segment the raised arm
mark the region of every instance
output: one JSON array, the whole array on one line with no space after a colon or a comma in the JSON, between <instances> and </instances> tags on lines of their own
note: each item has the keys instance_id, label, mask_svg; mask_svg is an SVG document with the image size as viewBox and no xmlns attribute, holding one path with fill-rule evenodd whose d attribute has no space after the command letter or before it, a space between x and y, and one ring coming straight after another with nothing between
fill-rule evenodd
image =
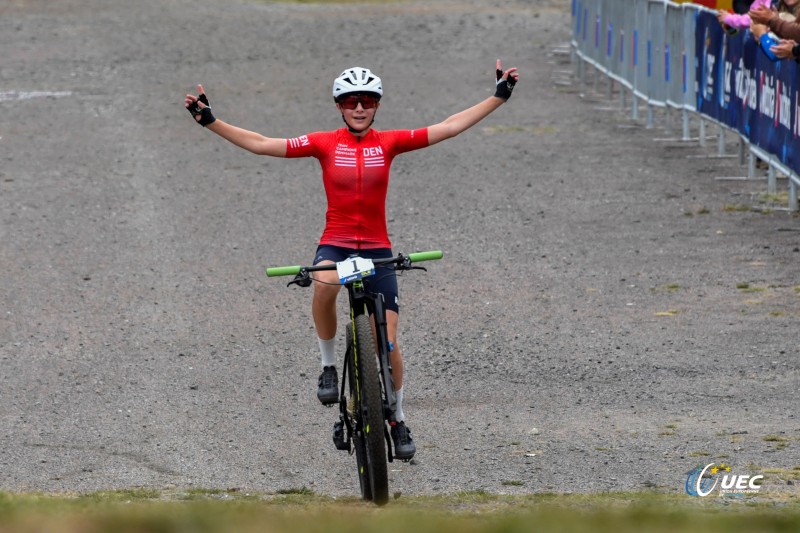
<instances>
[{"instance_id":1,"label":"raised arm","mask_svg":"<svg viewBox=\"0 0 800 533\"><path fill-rule=\"evenodd\" d=\"M428 142L432 145L455 136L475 125L507 101L519 77L516 67L503 71L499 58L496 63L497 81L497 87L495 95L490 97L467 109L451 116L439 123L428 127Z\"/></svg>"},{"instance_id":2,"label":"raised arm","mask_svg":"<svg viewBox=\"0 0 800 533\"><path fill-rule=\"evenodd\" d=\"M266 137L258 133L231 125L215 118L211 113L210 105L202 85L198 85L198 95L187 94L185 100L185 106L190 112L198 123L231 143L255 154L279 157L286 157L286 139L271 138Z\"/></svg>"},{"instance_id":3,"label":"raised arm","mask_svg":"<svg viewBox=\"0 0 800 533\"><path fill-rule=\"evenodd\" d=\"M739 14L730 13L724 10L719 10L717 13L717 18L720 23L736 29L743 29L748 28L751 24L750 16L746 14L741 15Z\"/></svg>"},{"instance_id":4,"label":"raised arm","mask_svg":"<svg viewBox=\"0 0 800 533\"><path fill-rule=\"evenodd\" d=\"M774 17L777 17L778 15L777 11L772 9L768 6L758 5L750 10L748 13L751 19L751 22L759 24L768 25L769 21Z\"/></svg>"}]
</instances>

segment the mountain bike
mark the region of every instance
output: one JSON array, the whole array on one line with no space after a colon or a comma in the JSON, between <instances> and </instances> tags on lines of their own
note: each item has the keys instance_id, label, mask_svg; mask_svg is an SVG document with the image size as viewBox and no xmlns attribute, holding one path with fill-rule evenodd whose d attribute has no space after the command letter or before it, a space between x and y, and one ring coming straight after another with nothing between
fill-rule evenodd
<instances>
[{"instance_id":1,"label":"mountain bike","mask_svg":"<svg viewBox=\"0 0 800 533\"><path fill-rule=\"evenodd\" d=\"M376 275L376 267L384 266L400 271L426 268L412 265L419 262L440 259L443 255L440 250L414 253L383 259L367 259L354 255L341 262L306 267L302 266L275 267L266 269L267 276L296 276L287 284L308 287L314 280L310 273L326 270L336 270L341 284L347 288L350 311L350 324L346 331L346 347L342 369L339 403L339 419L334 426L333 439L335 447L355 454L362 498L383 506L388 500L388 482L387 463L394 460L389 427L394 421L396 402L389 354L393 350L387 335L385 304L383 294L369 292L363 279Z\"/></svg>"}]
</instances>

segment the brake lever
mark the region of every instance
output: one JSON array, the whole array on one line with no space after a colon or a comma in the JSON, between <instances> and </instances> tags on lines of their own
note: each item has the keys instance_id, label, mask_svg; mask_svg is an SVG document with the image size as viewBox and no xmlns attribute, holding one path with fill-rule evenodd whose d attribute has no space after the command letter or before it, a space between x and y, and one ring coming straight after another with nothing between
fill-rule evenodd
<instances>
[{"instance_id":1,"label":"brake lever","mask_svg":"<svg viewBox=\"0 0 800 533\"><path fill-rule=\"evenodd\" d=\"M411 270L416 269L426 271L428 270L424 267L418 266L413 266L410 258L401 254L402 259L395 268L395 270Z\"/></svg>"},{"instance_id":2,"label":"brake lever","mask_svg":"<svg viewBox=\"0 0 800 533\"><path fill-rule=\"evenodd\" d=\"M412 266L410 262L409 260L409 262L397 265L397 266L393 269L397 271L416 270L422 270L427 272L427 268L420 266Z\"/></svg>"},{"instance_id":3,"label":"brake lever","mask_svg":"<svg viewBox=\"0 0 800 533\"><path fill-rule=\"evenodd\" d=\"M287 283L287 287L295 284L301 287L308 287L312 284L312 280L307 271L303 270L295 276L293 280Z\"/></svg>"}]
</instances>

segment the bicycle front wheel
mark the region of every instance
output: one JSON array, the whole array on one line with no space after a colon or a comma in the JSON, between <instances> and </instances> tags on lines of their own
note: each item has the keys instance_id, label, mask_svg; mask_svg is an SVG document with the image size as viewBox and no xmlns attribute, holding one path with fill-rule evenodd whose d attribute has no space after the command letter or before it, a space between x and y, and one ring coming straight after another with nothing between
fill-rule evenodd
<instances>
[{"instance_id":1,"label":"bicycle front wheel","mask_svg":"<svg viewBox=\"0 0 800 533\"><path fill-rule=\"evenodd\" d=\"M372 490L369 475L369 468L366 457L366 446L363 433L360 429L360 420L357 414L359 412L358 405L358 387L355 375L354 348L352 327L348 327L346 331L346 339L347 351L345 363L347 367L346 375L348 384L349 396L347 404L347 415L350 420L351 427L356 428L353 438L353 445L357 463L357 468L361 493L363 500L372 501Z\"/></svg>"},{"instance_id":2,"label":"bicycle front wheel","mask_svg":"<svg viewBox=\"0 0 800 533\"><path fill-rule=\"evenodd\" d=\"M353 325L355 335L353 364L355 372L350 373L356 388L356 416L358 420L357 426L360 434L356 435L356 453L359 464L359 473L363 497L379 505L385 504L388 500L388 480L386 446L384 438L385 424L383 410L383 402L372 326L367 315L360 315L355 318ZM363 456L359 452L359 445L363 447Z\"/></svg>"}]
</instances>

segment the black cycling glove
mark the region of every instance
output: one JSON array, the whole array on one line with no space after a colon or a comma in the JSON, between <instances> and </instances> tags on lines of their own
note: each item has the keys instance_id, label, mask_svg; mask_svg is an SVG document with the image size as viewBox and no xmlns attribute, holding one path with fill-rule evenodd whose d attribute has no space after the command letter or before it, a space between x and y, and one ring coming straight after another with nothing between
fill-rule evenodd
<instances>
[{"instance_id":1,"label":"black cycling glove","mask_svg":"<svg viewBox=\"0 0 800 533\"><path fill-rule=\"evenodd\" d=\"M514 88L516 81L512 76L508 76L507 80L502 80L503 71L497 68L496 73L497 80L495 96L504 100L508 100L510 97Z\"/></svg>"},{"instance_id":2,"label":"black cycling glove","mask_svg":"<svg viewBox=\"0 0 800 533\"><path fill-rule=\"evenodd\" d=\"M198 97L198 101L203 103L206 107L202 108L202 110L196 101L187 108L199 125L204 127L212 123L216 120L211 111L209 102L205 93L201 93Z\"/></svg>"}]
</instances>

